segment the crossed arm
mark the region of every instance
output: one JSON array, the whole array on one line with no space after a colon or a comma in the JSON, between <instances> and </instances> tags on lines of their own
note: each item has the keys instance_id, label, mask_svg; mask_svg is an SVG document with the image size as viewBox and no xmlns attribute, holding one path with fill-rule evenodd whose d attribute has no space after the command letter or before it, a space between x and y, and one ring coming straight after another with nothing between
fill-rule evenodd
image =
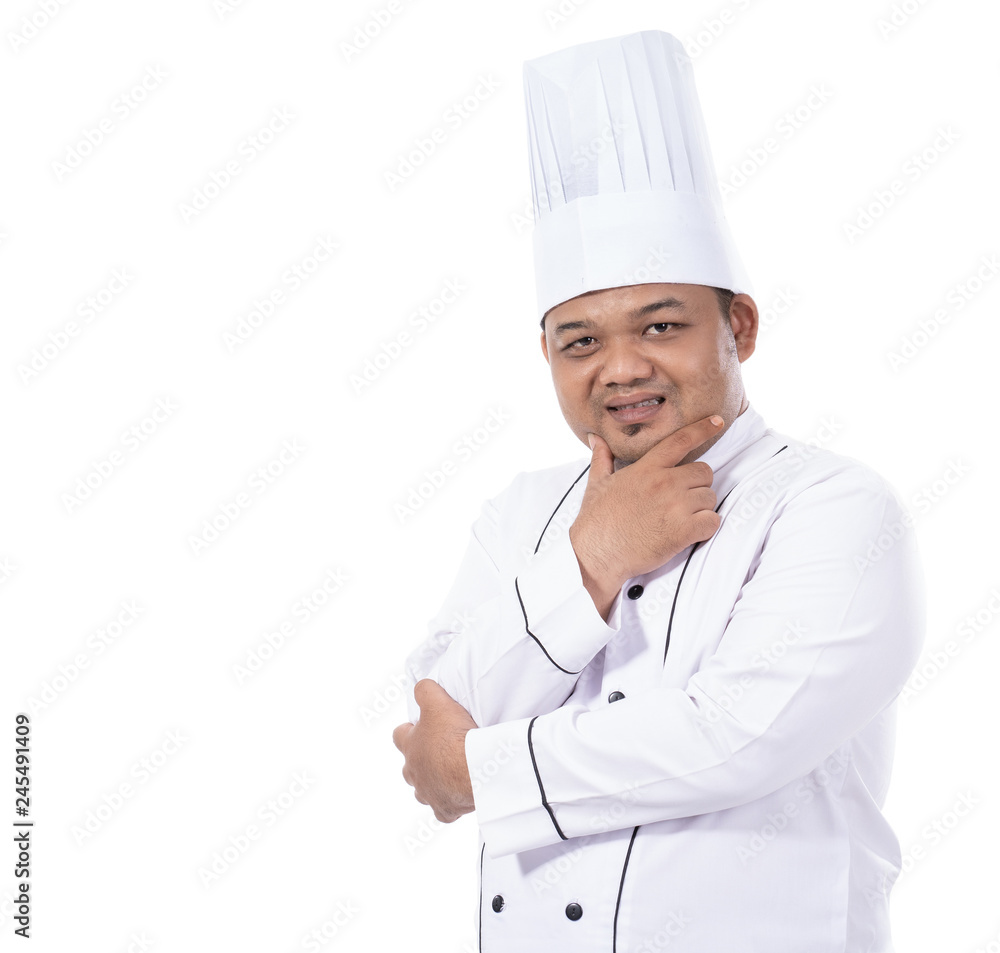
<instances>
[{"instance_id":1,"label":"crossed arm","mask_svg":"<svg viewBox=\"0 0 1000 953\"><path fill-rule=\"evenodd\" d=\"M420 717L416 725L409 723L399 725L393 732L393 742L404 755L403 777L415 790L415 797L419 802L430 806L439 822L449 823L475 810L472 785L465 754L465 736L469 730L477 727L468 711L452 699L444 689L431 679L423 679L415 685L414 694L420 709Z\"/></svg>"},{"instance_id":2,"label":"crossed arm","mask_svg":"<svg viewBox=\"0 0 1000 953\"><path fill-rule=\"evenodd\" d=\"M680 460L718 432L723 418L715 416L689 424L670 435L634 465L616 474L611 451L601 437L593 436L593 453L584 500L569 535L581 580L600 618L606 622L623 580L656 568L695 541L707 539L718 527L720 521L714 510L717 500L711 488L712 470L701 461L679 466ZM393 732L393 742L404 755L403 778L414 787L417 801L431 806L438 820L448 823L476 809L465 751L465 734L478 726L470 713L432 679L421 679L414 688L414 698L421 711L418 722L399 725ZM551 659L555 671L547 671L555 698L566 698L580 671L570 671ZM561 659L582 668L614 632L613 628L592 625L597 637L583 657ZM643 527L639 533L626 527Z\"/></svg>"},{"instance_id":3,"label":"crossed arm","mask_svg":"<svg viewBox=\"0 0 1000 953\"><path fill-rule=\"evenodd\" d=\"M720 810L760 797L809 772L892 701L916 662L923 634L922 580L911 535L894 533L906 520L889 489L846 475L807 488L795 496L772 526L756 571L744 585L719 648L682 689L656 687L591 712L571 699L575 675L561 672L533 645L519 658L536 660L520 681L540 685L557 675L566 681L549 683L548 697L538 709L504 707L504 684L480 668L464 680L448 678L469 709L428 679L419 683L414 696L422 711L417 725L397 727L393 740L406 757L404 777L443 822L476 809L492 857L596 831L600 805L616 801L615 828ZM469 769L500 749L509 752L509 763L474 794ZM783 647L781 662L762 666L760 662L789 620L798 620L804 634ZM570 625L569 634L588 643L570 669L601 649L597 625L589 631ZM583 543L578 552L581 579L587 584ZM574 548L582 537L575 532L585 511L584 506L570 535ZM893 538L890 548L879 547L871 559L874 541ZM600 611L599 598L588 586L595 610ZM539 797L543 778L546 803ZM643 793L628 799L629 789Z\"/></svg>"}]
</instances>

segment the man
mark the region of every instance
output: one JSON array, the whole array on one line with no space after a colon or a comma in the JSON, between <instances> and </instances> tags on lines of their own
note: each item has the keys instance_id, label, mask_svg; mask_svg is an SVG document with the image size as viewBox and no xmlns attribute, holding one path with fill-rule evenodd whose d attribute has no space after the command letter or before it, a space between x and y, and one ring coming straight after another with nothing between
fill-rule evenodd
<instances>
[{"instance_id":1,"label":"man","mask_svg":"<svg viewBox=\"0 0 1000 953\"><path fill-rule=\"evenodd\" d=\"M667 34L647 32L571 48L526 64L542 347L567 424L591 450L590 459L520 476L482 511L454 587L408 667L416 681L410 723L396 728L393 740L405 756L404 777L443 822L476 810L480 833L480 949L524 953L661 950L695 953L890 953L888 895L900 866L899 844L881 813L890 773L896 697L915 663L923 640L922 579L909 519L885 481L864 465L774 432L748 403L740 369L755 347L758 313L724 221L688 62L679 43ZM607 128L614 144L589 163L570 160Z\"/></svg>"}]
</instances>

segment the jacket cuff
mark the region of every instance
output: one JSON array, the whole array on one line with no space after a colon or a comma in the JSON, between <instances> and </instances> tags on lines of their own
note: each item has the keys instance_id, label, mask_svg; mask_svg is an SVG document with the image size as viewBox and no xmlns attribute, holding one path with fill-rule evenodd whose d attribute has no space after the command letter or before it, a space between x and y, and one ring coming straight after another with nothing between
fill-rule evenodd
<instances>
[{"instance_id":1,"label":"jacket cuff","mask_svg":"<svg viewBox=\"0 0 1000 953\"><path fill-rule=\"evenodd\" d=\"M570 674L578 674L590 661L616 634L620 625L620 592L614 599L607 623L603 620L583 582L578 560L567 531L534 556L515 581L527 633L532 636L555 666Z\"/></svg>"},{"instance_id":2,"label":"jacket cuff","mask_svg":"<svg viewBox=\"0 0 1000 953\"><path fill-rule=\"evenodd\" d=\"M530 745L531 726L535 718L507 722L488 727L469 730L465 737L465 751L471 779L478 823L487 853L493 858L556 843L564 839L544 801L543 782L536 769Z\"/></svg>"}]
</instances>

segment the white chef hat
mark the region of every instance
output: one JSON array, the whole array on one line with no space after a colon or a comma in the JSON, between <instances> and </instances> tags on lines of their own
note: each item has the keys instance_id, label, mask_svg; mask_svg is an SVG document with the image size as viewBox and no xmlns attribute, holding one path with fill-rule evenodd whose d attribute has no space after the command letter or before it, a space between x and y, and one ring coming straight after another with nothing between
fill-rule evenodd
<instances>
[{"instance_id":1,"label":"white chef hat","mask_svg":"<svg viewBox=\"0 0 1000 953\"><path fill-rule=\"evenodd\" d=\"M659 31L647 31L573 46L524 63L524 75L534 212L534 251L539 317L559 303L589 291L654 282L701 284L752 293L724 216L714 164L687 54L675 36Z\"/></svg>"}]
</instances>

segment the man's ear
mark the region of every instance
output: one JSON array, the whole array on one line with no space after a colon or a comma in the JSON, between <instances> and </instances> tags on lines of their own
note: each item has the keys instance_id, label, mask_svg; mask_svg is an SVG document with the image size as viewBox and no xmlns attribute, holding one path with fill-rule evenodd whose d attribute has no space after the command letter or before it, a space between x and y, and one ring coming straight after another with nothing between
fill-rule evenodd
<instances>
[{"instance_id":1,"label":"man's ear","mask_svg":"<svg viewBox=\"0 0 1000 953\"><path fill-rule=\"evenodd\" d=\"M758 309L752 297L747 294L741 293L734 296L730 304L729 315L729 321L737 351L739 360L742 363L754 353L759 323Z\"/></svg>"},{"instance_id":2,"label":"man's ear","mask_svg":"<svg viewBox=\"0 0 1000 953\"><path fill-rule=\"evenodd\" d=\"M546 335L544 329L541 333L541 349L547 363L549 363L549 357L547 347Z\"/></svg>"}]
</instances>

